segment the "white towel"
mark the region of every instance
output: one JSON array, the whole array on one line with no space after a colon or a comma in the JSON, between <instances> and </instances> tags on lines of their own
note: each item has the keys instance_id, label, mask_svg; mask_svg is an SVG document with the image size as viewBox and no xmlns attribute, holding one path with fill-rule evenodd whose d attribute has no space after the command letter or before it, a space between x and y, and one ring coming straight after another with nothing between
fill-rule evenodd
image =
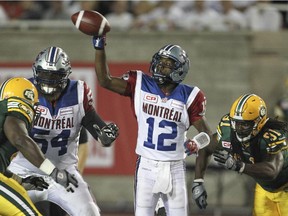
<instances>
[{"instance_id":1,"label":"white towel","mask_svg":"<svg viewBox=\"0 0 288 216\"><path fill-rule=\"evenodd\" d=\"M172 181L170 169L170 162L159 162L159 167L157 176L156 181L152 190L152 193L157 193L162 192L160 193L166 194L170 193L172 190Z\"/></svg>"}]
</instances>

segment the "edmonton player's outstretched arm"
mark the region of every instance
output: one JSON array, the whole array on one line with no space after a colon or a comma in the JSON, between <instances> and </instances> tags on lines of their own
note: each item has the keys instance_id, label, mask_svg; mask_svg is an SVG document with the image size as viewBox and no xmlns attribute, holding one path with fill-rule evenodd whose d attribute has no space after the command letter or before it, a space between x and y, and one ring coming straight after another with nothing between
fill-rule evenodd
<instances>
[{"instance_id":1,"label":"edmonton player's outstretched arm","mask_svg":"<svg viewBox=\"0 0 288 216\"><path fill-rule=\"evenodd\" d=\"M11 116L7 116L7 117L4 124L4 131L6 136L12 145L18 149L31 163L37 167L38 167L42 164L45 159L44 155L43 154L40 149L29 135L26 126L25 122L15 117Z\"/></svg>"},{"instance_id":2,"label":"edmonton player's outstretched arm","mask_svg":"<svg viewBox=\"0 0 288 216\"><path fill-rule=\"evenodd\" d=\"M253 164L245 164L245 168L243 171L243 173L248 175L254 178L263 179L269 181L274 180L279 174L284 164L284 158L282 152L277 152L279 153L275 154L266 155L261 162Z\"/></svg>"},{"instance_id":3,"label":"edmonton player's outstretched arm","mask_svg":"<svg viewBox=\"0 0 288 216\"><path fill-rule=\"evenodd\" d=\"M78 183L74 176L73 176L65 170L60 170L54 166L50 160L46 159L38 146L29 135L26 126L25 122L13 116L7 116L4 123L4 132L7 138L13 146L14 146L26 157L28 161L48 175L50 175L55 181L61 185L66 188L70 188L70 183L76 187L78 187Z\"/></svg>"}]
</instances>

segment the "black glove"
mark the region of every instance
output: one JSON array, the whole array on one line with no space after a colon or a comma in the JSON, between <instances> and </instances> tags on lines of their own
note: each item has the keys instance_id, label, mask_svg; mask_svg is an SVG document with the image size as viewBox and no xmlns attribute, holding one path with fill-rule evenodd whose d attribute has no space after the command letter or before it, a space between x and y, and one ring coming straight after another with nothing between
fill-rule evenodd
<instances>
[{"instance_id":1,"label":"black glove","mask_svg":"<svg viewBox=\"0 0 288 216\"><path fill-rule=\"evenodd\" d=\"M244 169L245 165L242 161L236 159L226 150L217 150L213 153L214 159L219 165L224 167L227 169L237 171L242 173Z\"/></svg>"},{"instance_id":2,"label":"black glove","mask_svg":"<svg viewBox=\"0 0 288 216\"><path fill-rule=\"evenodd\" d=\"M71 192L73 193L74 191L73 186L77 188L78 186L78 182L74 176L75 175L72 175L65 170L60 170L56 168L55 168L51 174L50 175L55 181L64 187L65 187L68 192L72 191Z\"/></svg>"},{"instance_id":3,"label":"black glove","mask_svg":"<svg viewBox=\"0 0 288 216\"><path fill-rule=\"evenodd\" d=\"M45 181L42 177L34 176L30 176L26 178L21 179L23 180L22 181L21 185L27 190L36 190L43 191L43 190L48 188L49 186L50 185L46 182Z\"/></svg>"},{"instance_id":4,"label":"black glove","mask_svg":"<svg viewBox=\"0 0 288 216\"><path fill-rule=\"evenodd\" d=\"M204 186L204 180L202 179L196 179L193 181L192 188L192 197L195 201L197 205L200 209L205 209L207 205L208 205L206 199L207 201L207 193Z\"/></svg>"},{"instance_id":5,"label":"black glove","mask_svg":"<svg viewBox=\"0 0 288 216\"><path fill-rule=\"evenodd\" d=\"M97 124L93 125L93 126L96 130L98 137L98 138L101 142L104 147L108 147L111 146L112 142L116 139L119 134L118 131L119 129L117 125L113 123L111 123L109 124L105 126L104 126L101 130Z\"/></svg>"},{"instance_id":6,"label":"black glove","mask_svg":"<svg viewBox=\"0 0 288 216\"><path fill-rule=\"evenodd\" d=\"M167 216L166 212L165 207L161 207L161 209L160 207L156 213L155 211L155 215L158 216Z\"/></svg>"}]
</instances>

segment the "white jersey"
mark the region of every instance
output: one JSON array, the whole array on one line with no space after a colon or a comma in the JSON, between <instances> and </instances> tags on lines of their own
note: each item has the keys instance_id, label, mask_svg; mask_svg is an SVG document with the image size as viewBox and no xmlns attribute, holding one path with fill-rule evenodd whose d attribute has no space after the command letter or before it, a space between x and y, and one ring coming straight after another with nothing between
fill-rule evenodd
<instances>
[{"instance_id":1,"label":"white jersey","mask_svg":"<svg viewBox=\"0 0 288 216\"><path fill-rule=\"evenodd\" d=\"M136 149L138 155L135 184L135 216L153 215L159 198L162 198L165 206L167 215L188 215L188 202L185 172L185 154L184 143L187 139L186 135L189 128L194 122L202 118L205 114L206 99L202 91L197 87L190 86L183 84L178 84L171 94L167 95L161 90L153 78L140 71L131 71L123 77L128 83L124 96L129 96L132 102L134 112L138 122L138 135Z\"/></svg>"},{"instance_id":2,"label":"white jersey","mask_svg":"<svg viewBox=\"0 0 288 216\"><path fill-rule=\"evenodd\" d=\"M90 193L89 187L80 174L77 168L78 158L78 145L82 120L86 113L92 109L94 109L92 105L92 94L90 90L83 81L70 81L66 89L63 93L54 106L42 96L39 97L41 116L35 123L31 132L31 136L38 144L44 154L57 168L66 170L76 178L78 182L78 186L73 193L67 192L65 188L53 180L52 177L48 176L41 171L25 159L21 152L13 159L8 168L8 169L22 177L26 177L32 175L37 175L42 176L49 185L49 189L41 191L30 190L29 195L32 201L35 202L46 200L57 204L71 216L77 216L81 215L90 216L100 216L99 209Z\"/></svg>"},{"instance_id":3,"label":"white jersey","mask_svg":"<svg viewBox=\"0 0 288 216\"><path fill-rule=\"evenodd\" d=\"M130 84L133 97L135 115L136 115L138 123L138 134L136 150L137 154L146 158L161 161L168 161L181 160L185 158L184 142L187 140L186 134L192 122L191 122L203 117L205 110L205 98L199 88L181 84L180 83L168 97L162 92L152 77L146 75L140 71L136 72L130 72L128 80ZM196 112L190 111L194 109Z\"/></svg>"},{"instance_id":4,"label":"white jersey","mask_svg":"<svg viewBox=\"0 0 288 216\"><path fill-rule=\"evenodd\" d=\"M39 99L40 105L38 107L41 113L40 118L35 123L30 135L39 146L46 158L47 158L56 166L60 169L65 169L69 166L77 166L78 160L78 155L77 157L80 131L82 118L85 116L84 103L84 81L70 81L67 89L57 102L57 103L53 108L50 102L40 95ZM20 164L31 171L43 173L33 165L19 152L16 157L12 161L10 168L15 164L13 163Z\"/></svg>"}]
</instances>

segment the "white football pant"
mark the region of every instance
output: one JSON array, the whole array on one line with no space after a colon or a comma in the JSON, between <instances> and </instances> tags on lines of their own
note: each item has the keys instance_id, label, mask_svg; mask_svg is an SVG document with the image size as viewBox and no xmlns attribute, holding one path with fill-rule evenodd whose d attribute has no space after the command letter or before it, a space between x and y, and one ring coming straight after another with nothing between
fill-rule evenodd
<instances>
[{"instance_id":1,"label":"white football pant","mask_svg":"<svg viewBox=\"0 0 288 216\"><path fill-rule=\"evenodd\" d=\"M177 216L175 215L188 216L188 203L185 172L186 172L185 164L184 160L179 161L165 162L152 160L145 158L141 157L136 171L135 182L135 216L149 216L154 215L155 208L160 196L163 200L167 216Z\"/></svg>"},{"instance_id":2,"label":"white football pant","mask_svg":"<svg viewBox=\"0 0 288 216\"><path fill-rule=\"evenodd\" d=\"M74 193L67 192L65 188L61 185L57 183L49 176L42 175L34 172L35 175L42 176L49 185L48 189L41 191L33 190L29 190L28 193L31 199L34 203L45 200L52 202L58 205L67 212L70 216L100 216L100 211L94 199L92 194L90 192L88 185L83 178L76 168L74 166L67 169L68 172L75 175L75 177L78 181L78 186L76 189L73 185ZM33 174L32 172L21 166L17 164L14 164L12 169L14 173L18 174L21 176L25 175L28 176Z\"/></svg>"}]
</instances>

